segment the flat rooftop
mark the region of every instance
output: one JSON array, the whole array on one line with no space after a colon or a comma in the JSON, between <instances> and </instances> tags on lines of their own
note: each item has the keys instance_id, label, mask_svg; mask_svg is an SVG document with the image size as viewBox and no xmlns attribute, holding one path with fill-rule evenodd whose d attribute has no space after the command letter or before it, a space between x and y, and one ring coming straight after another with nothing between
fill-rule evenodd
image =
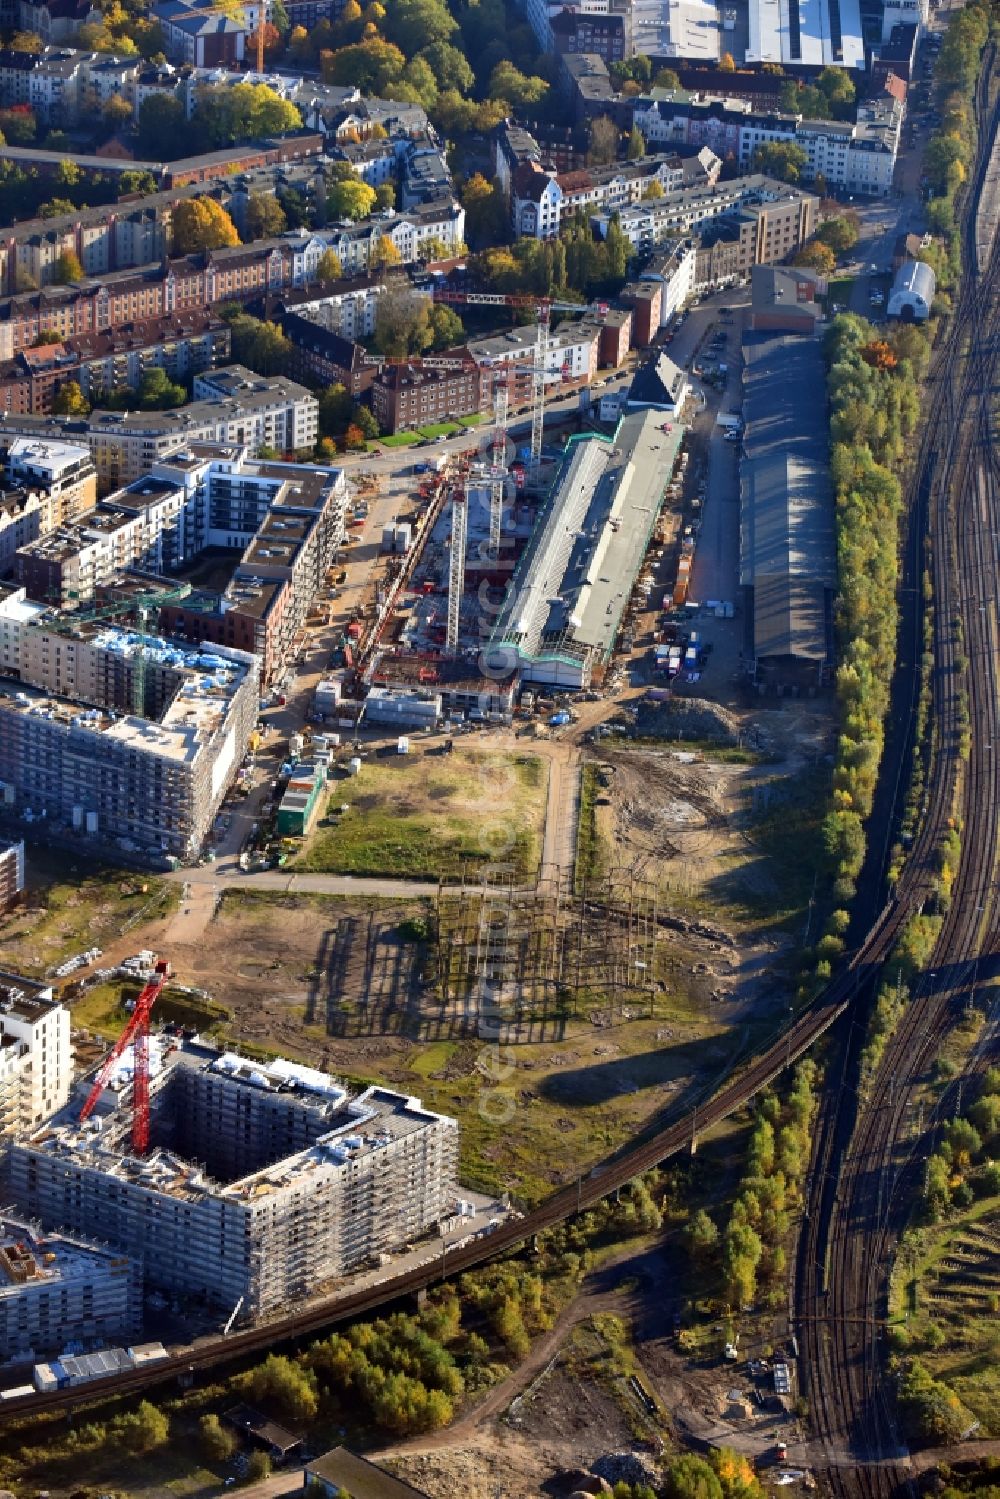
<instances>
[{"instance_id":1,"label":"flat rooftop","mask_svg":"<svg viewBox=\"0 0 1000 1499\"><path fill-rule=\"evenodd\" d=\"M19 975L0 972L0 1025L4 1014L33 1024L60 1006L53 997L51 986Z\"/></svg>"},{"instance_id":2,"label":"flat rooftop","mask_svg":"<svg viewBox=\"0 0 1000 1499\"><path fill-rule=\"evenodd\" d=\"M55 633L87 640L95 648L130 660L142 650L147 663L166 667L177 673L177 689L159 721L149 720L51 693L20 680L0 678L0 696L4 709L42 717L85 733L95 734L153 754L180 765L190 764L223 725L233 698L254 664L255 657L216 644L202 648L110 627L74 627L71 620L53 622L61 627Z\"/></svg>"},{"instance_id":3,"label":"flat rooftop","mask_svg":"<svg viewBox=\"0 0 1000 1499\"><path fill-rule=\"evenodd\" d=\"M110 1248L89 1244L58 1234L39 1234L36 1228L12 1218L0 1219L0 1299L18 1296L26 1286L52 1287L90 1278L101 1265L124 1274L131 1273L131 1264L127 1256Z\"/></svg>"},{"instance_id":4,"label":"flat rooftop","mask_svg":"<svg viewBox=\"0 0 1000 1499\"><path fill-rule=\"evenodd\" d=\"M424 1108L419 1099L374 1084L353 1097L339 1081L316 1069L280 1058L265 1062L228 1052L218 1053L198 1043L184 1043L163 1057L162 1066L150 1080L153 1095L173 1085L184 1086L183 1072L195 1071L206 1086L269 1095L287 1108L308 1111L312 1144L228 1182L215 1181L201 1166L172 1149L157 1144L140 1160L128 1154L126 1109L120 1110L123 1122L100 1112L84 1126L79 1123L80 1096L27 1138L28 1147L133 1182L160 1194L191 1200L213 1197L251 1201L292 1186L300 1188L346 1167L361 1155L374 1153L397 1140L437 1124L444 1117ZM124 1100L122 1091L112 1106L115 1113Z\"/></svg>"}]
</instances>

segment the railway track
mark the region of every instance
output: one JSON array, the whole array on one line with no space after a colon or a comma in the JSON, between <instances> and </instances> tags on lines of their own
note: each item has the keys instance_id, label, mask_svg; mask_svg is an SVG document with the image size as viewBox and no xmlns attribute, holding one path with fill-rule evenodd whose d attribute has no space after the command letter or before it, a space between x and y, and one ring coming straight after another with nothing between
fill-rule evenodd
<instances>
[{"instance_id":1,"label":"railway track","mask_svg":"<svg viewBox=\"0 0 1000 1499\"><path fill-rule=\"evenodd\" d=\"M907 550L910 584L918 598L926 526L931 531L936 605L934 711L937 744L921 826L902 878L852 954L822 994L766 1048L712 1095L610 1158L524 1216L489 1235L362 1291L328 1297L264 1325L173 1351L161 1364L71 1389L26 1397L0 1410L0 1423L132 1394L247 1357L372 1311L478 1266L588 1207L663 1160L695 1146L699 1135L742 1107L842 1018L851 1023L912 913L920 910L934 887L936 850L948 821L959 763L961 674L954 609L961 604L975 677L974 726L1000 726L993 669L1000 656L996 610L974 609L958 588L959 577L974 576L984 597L988 567L1000 576L1000 502L996 464L972 465L987 419L981 397L974 406L972 431L963 406L970 380L988 388L996 364L998 340L983 313L1000 302L1000 276L995 253L989 269L959 306L948 343L936 365L936 393L916 464L914 517ZM881 1187L873 1215L867 1167L835 1177L833 1167L856 1132L846 1090L830 1089L817 1125L809 1219L802 1243L796 1289L806 1361L824 1381L849 1380L844 1396L814 1404L819 1434L831 1447L846 1439L857 1446L860 1464L853 1476L833 1469L834 1482L855 1480L848 1493L881 1499L899 1484L891 1412L878 1379L877 1341L879 1289L885 1278L873 1252L856 1259L865 1234L884 1251L898 1225L902 1175L888 1176L906 1100L883 1063L867 1115L862 1149L879 1151ZM938 947L971 954L986 922L1000 931L993 896L998 797L993 761L976 752L968 764L967 835L956 898ZM921 654L920 610L913 608L901 632L903 729L883 767L869 867L883 874L904 789L916 714L915 678ZM916 996L903 1033L888 1051L911 1076L921 1058L932 1053L947 1025L950 990L927 983ZM954 531L949 499L954 474L977 472L977 512L961 495L956 514L971 522ZM849 1257L848 1281L830 1304L823 1293L828 1269ZM989 153L981 144L974 181L984 181ZM969 335L976 346L965 359L962 341ZM977 189L970 236L974 255ZM864 1152L854 1151L848 1162L864 1162ZM851 1217L858 1192L861 1217ZM881 1465L865 1468L868 1454ZM988 536L982 516L993 517Z\"/></svg>"},{"instance_id":2,"label":"railway track","mask_svg":"<svg viewBox=\"0 0 1000 1499\"><path fill-rule=\"evenodd\" d=\"M957 787L965 832L959 871L928 972L919 983L864 1100L857 1096L859 1032L842 1037L840 1089L826 1093L811 1174L808 1217L800 1242L796 1284L803 1380L817 1434L830 1456L829 1484L834 1494L884 1499L911 1482L884 1378L879 1328L884 1324L893 1251L909 1215L922 1171L923 1137L910 1129L912 1097L977 976L981 954L996 950L1000 932L996 874L1000 796L1000 718L997 683L1000 643L995 593L1000 559L1000 475L992 441L992 393L998 362L997 316L1000 305L1000 265L991 236L987 257L980 221L994 218L990 167L1000 112L989 104L995 55L985 58L977 102L981 133L963 239L966 262L971 268L936 375L936 394L917 468L917 504L927 515L935 608L933 710L936 740L928 807L913 858L929 874ZM959 756L962 693L967 693L972 742L966 764ZM978 1048L974 1065L985 1065L989 1048ZM958 649L956 622L960 621L965 652ZM846 1452L856 1466L841 1466Z\"/></svg>"}]
</instances>

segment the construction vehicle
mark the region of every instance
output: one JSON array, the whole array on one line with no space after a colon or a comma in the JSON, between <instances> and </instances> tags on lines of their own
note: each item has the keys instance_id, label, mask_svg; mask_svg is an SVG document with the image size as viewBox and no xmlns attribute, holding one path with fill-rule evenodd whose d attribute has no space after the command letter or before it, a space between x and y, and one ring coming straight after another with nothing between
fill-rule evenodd
<instances>
[{"instance_id":1,"label":"construction vehicle","mask_svg":"<svg viewBox=\"0 0 1000 1499\"><path fill-rule=\"evenodd\" d=\"M99 1100L119 1058L131 1043L133 1050L132 1113L132 1148L135 1155L144 1155L149 1144L149 1033L151 1012L170 975L169 963L162 958L156 964L153 974L140 993L128 1022L102 1064L80 1114L81 1125L90 1117Z\"/></svg>"}]
</instances>

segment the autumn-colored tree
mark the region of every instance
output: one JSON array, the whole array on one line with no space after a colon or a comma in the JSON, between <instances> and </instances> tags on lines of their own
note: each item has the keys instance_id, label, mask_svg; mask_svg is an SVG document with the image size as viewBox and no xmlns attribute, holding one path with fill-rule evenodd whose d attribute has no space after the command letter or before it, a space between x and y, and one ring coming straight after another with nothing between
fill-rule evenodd
<instances>
[{"instance_id":1,"label":"autumn-colored tree","mask_svg":"<svg viewBox=\"0 0 1000 1499\"><path fill-rule=\"evenodd\" d=\"M328 249L320 256L316 269L316 278L322 284L328 286L342 279L344 274L341 259L332 249Z\"/></svg>"},{"instance_id":2,"label":"autumn-colored tree","mask_svg":"<svg viewBox=\"0 0 1000 1499\"><path fill-rule=\"evenodd\" d=\"M825 244L819 241L814 241L801 249L794 257L794 264L801 267L814 270L825 276L831 275L836 266L836 259L832 250Z\"/></svg>"},{"instance_id":3,"label":"autumn-colored tree","mask_svg":"<svg viewBox=\"0 0 1000 1499\"><path fill-rule=\"evenodd\" d=\"M181 255L202 251L236 246L241 242L235 226L227 211L215 200L209 197L201 197L182 201L174 207L172 219L174 254Z\"/></svg>"},{"instance_id":4,"label":"autumn-colored tree","mask_svg":"<svg viewBox=\"0 0 1000 1499\"><path fill-rule=\"evenodd\" d=\"M246 235L248 241L275 237L283 233L287 226L286 215L276 198L264 193L252 193L249 198L245 212L245 221Z\"/></svg>"},{"instance_id":5,"label":"autumn-colored tree","mask_svg":"<svg viewBox=\"0 0 1000 1499\"><path fill-rule=\"evenodd\" d=\"M72 251L65 251L59 256L54 269L54 282L59 285L68 285L85 280L85 271L77 255Z\"/></svg>"},{"instance_id":6,"label":"autumn-colored tree","mask_svg":"<svg viewBox=\"0 0 1000 1499\"><path fill-rule=\"evenodd\" d=\"M78 382L74 381L67 381L56 391L53 401L52 411L55 415L78 416L85 416L89 414L91 408L89 403L86 399Z\"/></svg>"},{"instance_id":7,"label":"autumn-colored tree","mask_svg":"<svg viewBox=\"0 0 1000 1499\"><path fill-rule=\"evenodd\" d=\"M883 371L889 371L897 367L898 361L896 354L890 345L883 340L874 340L860 348L860 355L872 368Z\"/></svg>"},{"instance_id":8,"label":"autumn-colored tree","mask_svg":"<svg viewBox=\"0 0 1000 1499\"><path fill-rule=\"evenodd\" d=\"M731 53L726 52L722 54L719 63L719 69L724 72L733 73L737 70L734 59Z\"/></svg>"},{"instance_id":9,"label":"autumn-colored tree","mask_svg":"<svg viewBox=\"0 0 1000 1499\"><path fill-rule=\"evenodd\" d=\"M373 270L382 269L398 266L403 262L399 251L391 239L382 234L372 248L369 259L369 268Z\"/></svg>"},{"instance_id":10,"label":"autumn-colored tree","mask_svg":"<svg viewBox=\"0 0 1000 1499\"><path fill-rule=\"evenodd\" d=\"M364 450L366 446L366 440L364 432L358 424L352 423L346 428L345 439L345 446L348 451Z\"/></svg>"},{"instance_id":11,"label":"autumn-colored tree","mask_svg":"<svg viewBox=\"0 0 1000 1499\"><path fill-rule=\"evenodd\" d=\"M357 221L368 217L376 204L376 192L370 185L359 179L353 177L334 184L327 197L327 211L332 218L345 218Z\"/></svg>"}]
</instances>

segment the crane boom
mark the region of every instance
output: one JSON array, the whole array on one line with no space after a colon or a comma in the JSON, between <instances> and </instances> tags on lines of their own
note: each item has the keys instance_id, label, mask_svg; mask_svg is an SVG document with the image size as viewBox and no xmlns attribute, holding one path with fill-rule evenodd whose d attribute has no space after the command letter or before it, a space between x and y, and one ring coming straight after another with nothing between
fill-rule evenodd
<instances>
[{"instance_id":1,"label":"crane boom","mask_svg":"<svg viewBox=\"0 0 1000 1499\"><path fill-rule=\"evenodd\" d=\"M149 1083L148 1052L149 1020L154 1005L170 975L169 963L161 959L156 965L153 976L140 992L128 1022L97 1072L94 1083L80 1113L81 1124L91 1115L109 1080L116 1062L129 1044L133 1044L134 1061L133 1076L133 1124L132 1137L133 1149L140 1154L148 1147L149 1129Z\"/></svg>"}]
</instances>

